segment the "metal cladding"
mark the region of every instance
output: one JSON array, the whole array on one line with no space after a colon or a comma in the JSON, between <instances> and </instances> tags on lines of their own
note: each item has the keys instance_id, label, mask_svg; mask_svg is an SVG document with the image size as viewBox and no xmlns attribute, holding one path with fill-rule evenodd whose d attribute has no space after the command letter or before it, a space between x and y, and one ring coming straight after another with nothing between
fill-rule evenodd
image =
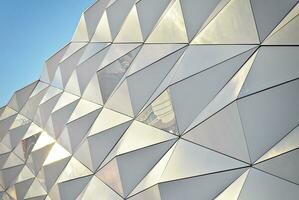
<instances>
[{"instance_id":1,"label":"metal cladding","mask_svg":"<svg viewBox=\"0 0 299 200\"><path fill-rule=\"evenodd\" d=\"M99 0L82 14L72 41L47 60L40 79L16 92L6 106L0 108L0 187L2 199L61 200L270 200L298 200L299 192L299 11L298 0L112 0Z\"/></svg>"}]
</instances>

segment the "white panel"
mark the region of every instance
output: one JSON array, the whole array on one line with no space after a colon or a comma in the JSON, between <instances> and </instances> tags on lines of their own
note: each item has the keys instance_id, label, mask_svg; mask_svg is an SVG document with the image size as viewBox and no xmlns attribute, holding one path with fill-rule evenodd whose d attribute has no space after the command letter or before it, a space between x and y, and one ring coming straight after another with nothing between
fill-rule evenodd
<instances>
[{"instance_id":1,"label":"white panel","mask_svg":"<svg viewBox=\"0 0 299 200\"><path fill-rule=\"evenodd\" d=\"M255 199L272 200L279 200L284 199L293 200L297 200L298 198L299 193L299 189L298 185L296 185L260 171L255 169L251 169L248 175L247 179L239 197L238 200L251 200Z\"/></svg>"},{"instance_id":2,"label":"white panel","mask_svg":"<svg viewBox=\"0 0 299 200\"><path fill-rule=\"evenodd\" d=\"M293 79L299 78L299 69L298 65L299 61L299 47L263 47L259 49L259 50L251 70L246 80L240 93L240 97L268 88Z\"/></svg>"},{"instance_id":3,"label":"white panel","mask_svg":"<svg viewBox=\"0 0 299 200\"><path fill-rule=\"evenodd\" d=\"M299 85L299 81L297 80L256 94L239 100L238 105L241 118L247 140L250 156L253 162L255 161L281 139L299 123L298 112L299 114L299 95L298 91Z\"/></svg>"},{"instance_id":4,"label":"white panel","mask_svg":"<svg viewBox=\"0 0 299 200\"><path fill-rule=\"evenodd\" d=\"M213 199L230 184L242 174L246 169L239 169L237 170L233 170L225 172L202 176L174 181L163 183L159 185L160 192L161 196L161 199L166 200L182 200L180 199L196 200L201 199L206 200Z\"/></svg>"}]
</instances>

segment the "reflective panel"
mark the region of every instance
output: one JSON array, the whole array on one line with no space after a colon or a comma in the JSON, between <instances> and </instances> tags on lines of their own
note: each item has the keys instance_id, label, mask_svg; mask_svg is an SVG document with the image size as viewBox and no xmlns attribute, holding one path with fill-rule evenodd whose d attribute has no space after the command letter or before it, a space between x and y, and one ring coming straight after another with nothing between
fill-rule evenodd
<instances>
[{"instance_id":1,"label":"reflective panel","mask_svg":"<svg viewBox=\"0 0 299 200\"><path fill-rule=\"evenodd\" d=\"M67 150L72 153L76 150L78 146L86 135L92 124L98 115L100 111L100 108L96 110L91 112L71 122L67 123L67 125L63 130L61 134L58 139L58 140L66 149Z\"/></svg>"},{"instance_id":2,"label":"reflective panel","mask_svg":"<svg viewBox=\"0 0 299 200\"><path fill-rule=\"evenodd\" d=\"M36 81L32 83L17 91L15 93L8 103L8 106L17 111L21 110L23 106L24 106L31 94L38 82L39 81Z\"/></svg>"},{"instance_id":3,"label":"reflective panel","mask_svg":"<svg viewBox=\"0 0 299 200\"><path fill-rule=\"evenodd\" d=\"M295 200L299 194L299 192L298 185L289 182L256 169L252 168L250 170L245 183L240 194L238 199L241 200L248 200L249 198L258 199L269 199L275 200L286 199Z\"/></svg>"},{"instance_id":4,"label":"reflective panel","mask_svg":"<svg viewBox=\"0 0 299 200\"><path fill-rule=\"evenodd\" d=\"M217 4L221 2L220 0L211 0L207 1L203 0L184 0L186 1L181 1L181 5L185 22L187 32L189 41L191 41L192 40L194 36L207 20L209 16L213 11L217 5Z\"/></svg>"},{"instance_id":5,"label":"reflective panel","mask_svg":"<svg viewBox=\"0 0 299 200\"><path fill-rule=\"evenodd\" d=\"M82 95L82 98L97 104L103 105L102 95L100 90L98 78L97 74L94 74L87 86L85 90Z\"/></svg>"},{"instance_id":6,"label":"reflective panel","mask_svg":"<svg viewBox=\"0 0 299 200\"><path fill-rule=\"evenodd\" d=\"M73 54L83 47L84 45L85 47L86 43L70 43L64 55L60 61L61 62L62 62L68 58Z\"/></svg>"},{"instance_id":7,"label":"reflective panel","mask_svg":"<svg viewBox=\"0 0 299 200\"><path fill-rule=\"evenodd\" d=\"M162 175L160 180L161 182L179 179L195 176L212 173L219 171L238 168L246 166L246 164L226 156L207 149L184 140L180 140L177 145ZM198 159L193 159L195 155Z\"/></svg>"},{"instance_id":8,"label":"reflective panel","mask_svg":"<svg viewBox=\"0 0 299 200\"><path fill-rule=\"evenodd\" d=\"M67 84L65 86L65 91L66 91L72 94L79 96L81 95L81 93L78 80L77 72L75 69L72 74L69 78Z\"/></svg>"},{"instance_id":9,"label":"reflective panel","mask_svg":"<svg viewBox=\"0 0 299 200\"><path fill-rule=\"evenodd\" d=\"M61 199L75 199L82 191L86 186L91 177L92 176L87 176L80 178L65 182L61 183L58 184L60 195Z\"/></svg>"},{"instance_id":10,"label":"reflective panel","mask_svg":"<svg viewBox=\"0 0 299 200\"><path fill-rule=\"evenodd\" d=\"M245 134L247 141L248 149L253 163L263 155L274 145L287 135L292 129L298 125L299 119L296 117L299 111L299 107L297 106L299 97L299 93L296 92L299 86L299 81L297 80L264 91L238 100L238 107Z\"/></svg>"},{"instance_id":11,"label":"reflective panel","mask_svg":"<svg viewBox=\"0 0 299 200\"><path fill-rule=\"evenodd\" d=\"M259 163L255 165L255 167L276 176L292 182L298 184L299 182L299 177L297 173L296 173L299 166L298 151L299 153L298 149L294 150L286 153L270 159Z\"/></svg>"},{"instance_id":12,"label":"reflective panel","mask_svg":"<svg viewBox=\"0 0 299 200\"><path fill-rule=\"evenodd\" d=\"M117 111L125 115L132 117L134 117L133 107L132 107L130 94L129 91L128 84L126 80L124 80L120 85L114 92L110 97L106 103L106 107L115 111ZM119 99L123 100L120 103Z\"/></svg>"},{"instance_id":13,"label":"reflective panel","mask_svg":"<svg viewBox=\"0 0 299 200\"><path fill-rule=\"evenodd\" d=\"M147 38L149 34L150 34L163 12L167 7L171 0L166 0L162 1L158 0L143 0L141 1L136 1L136 5L140 22L140 24L144 38Z\"/></svg>"},{"instance_id":14,"label":"reflective panel","mask_svg":"<svg viewBox=\"0 0 299 200\"><path fill-rule=\"evenodd\" d=\"M26 132L26 133L23 138L24 139L25 139L34 135L38 133L42 132L42 128L41 128L34 123L31 123L29 127Z\"/></svg>"},{"instance_id":15,"label":"reflective panel","mask_svg":"<svg viewBox=\"0 0 299 200\"><path fill-rule=\"evenodd\" d=\"M56 141L45 132L42 132L40 136L39 135L38 139L33 148L32 151L35 151L40 149L46 146L55 142Z\"/></svg>"},{"instance_id":16,"label":"reflective panel","mask_svg":"<svg viewBox=\"0 0 299 200\"><path fill-rule=\"evenodd\" d=\"M131 43L133 44L127 43L129 44L114 44L110 45L109 49L105 57L99 66L98 69L99 70L110 64L114 61L123 56L134 49L140 45L138 44Z\"/></svg>"},{"instance_id":17,"label":"reflective panel","mask_svg":"<svg viewBox=\"0 0 299 200\"><path fill-rule=\"evenodd\" d=\"M146 102L161 83L173 67L174 65L182 54L186 48L183 48L179 50L158 61L154 63L148 67L128 77L127 79L131 101L134 113L134 115L137 115L145 104ZM142 85L139 84L142 83Z\"/></svg>"},{"instance_id":18,"label":"reflective panel","mask_svg":"<svg viewBox=\"0 0 299 200\"><path fill-rule=\"evenodd\" d=\"M222 89L215 97L200 113L197 117L187 129L185 132L189 130L197 124L201 123L202 122L206 119L232 102L237 99L238 96L245 81L255 59L257 53L254 53L242 67L231 79Z\"/></svg>"},{"instance_id":19,"label":"reflective panel","mask_svg":"<svg viewBox=\"0 0 299 200\"><path fill-rule=\"evenodd\" d=\"M2 169L6 169L11 167L16 166L23 164L23 162L18 156L17 157L15 153L11 152L6 161L2 167Z\"/></svg>"},{"instance_id":20,"label":"reflective panel","mask_svg":"<svg viewBox=\"0 0 299 200\"><path fill-rule=\"evenodd\" d=\"M202 176L199 176L186 179L180 179L176 181L172 181L159 184L159 188L161 197L161 199L166 200L171 200L176 199L174 200L186 199L190 200L205 199L213 199L244 172L247 169L237 169L235 170L231 170L220 173L214 173ZM212 183L213 187L210 187Z\"/></svg>"},{"instance_id":21,"label":"reflective panel","mask_svg":"<svg viewBox=\"0 0 299 200\"><path fill-rule=\"evenodd\" d=\"M135 186L148 172L156 163L167 151L175 141L166 141L168 142L161 143L134 151L121 155L115 158L117 162L116 163L118 167L118 174L114 177L109 176L115 168L111 168L108 164L102 168L100 170L97 174L97 177L101 179L102 181L110 186L118 192L121 196L125 197L132 191Z\"/></svg>"},{"instance_id":22,"label":"reflective panel","mask_svg":"<svg viewBox=\"0 0 299 200\"><path fill-rule=\"evenodd\" d=\"M63 159L67 157L71 156L71 154L65 150L62 146L57 143L55 143L52 148L47 157L43 165L48 165L55 162Z\"/></svg>"},{"instance_id":23,"label":"reflective panel","mask_svg":"<svg viewBox=\"0 0 299 200\"><path fill-rule=\"evenodd\" d=\"M299 40L298 35L294 34L293 34L299 27L299 16L298 18L299 10L299 4L297 4L280 23L272 32L266 39L263 43L263 44L268 45L297 45L299 44Z\"/></svg>"},{"instance_id":24,"label":"reflective panel","mask_svg":"<svg viewBox=\"0 0 299 200\"><path fill-rule=\"evenodd\" d=\"M287 152L295 149L299 147L299 128L298 126L293 130L277 144L273 147L258 160L255 162L257 163L277 156Z\"/></svg>"},{"instance_id":25,"label":"reflective panel","mask_svg":"<svg viewBox=\"0 0 299 200\"><path fill-rule=\"evenodd\" d=\"M227 83L232 77L241 67L244 64L251 54L251 52L249 51L234 57L208 69L202 72L188 78L175 84L170 86L170 92L172 99L173 106L176 113L176 117L180 134L183 133L203 109L208 105ZM196 86L196 92L194 92L194 86Z\"/></svg>"},{"instance_id":26,"label":"reflective panel","mask_svg":"<svg viewBox=\"0 0 299 200\"><path fill-rule=\"evenodd\" d=\"M216 16L201 32L199 32L192 42L192 44L240 44L238 43L247 44L255 44L259 43L258 35L256 30L254 18L251 9L250 0L231 0Z\"/></svg>"},{"instance_id":27,"label":"reflective panel","mask_svg":"<svg viewBox=\"0 0 299 200\"><path fill-rule=\"evenodd\" d=\"M111 42L112 40L110 29L106 12L106 10L103 14L101 19L91 40L91 42Z\"/></svg>"},{"instance_id":28,"label":"reflective panel","mask_svg":"<svg viewBox=\"0 0 299 200\"><path fill-rule=\"evenodd\" d=\"M80 100L77 105L70 118L68 121L68 123L77 119L91 112L100 108L101 108L101 106L85 100L81 99Z\"/></svg>"},{"instance_id":29,"label":"reflective panel","mask_svg":"<svg viewBox=\"0 0 299 200\"><path fill-rule=\"evenodd\" d=\"M118 125L126 122L132 120L132 118L122 114L109 109L103 108L103 109L97 118L92 127L90 131L89 136L93 135L108 129L114 127Z\"/></svg>"},{"instance_id":30,"label":"reflective panel","mask_svg":"<svg viewBox=\"0 0 299 200\"><path fill-rule=\"evenodd\" d=\"M80 86L80 91L83 92L86 88L86 87L91 80L93 76L96 72L98 69L99 62L103 60L105 57L109 49L108 47L103 49L102 50L93 56L85 62L84 62L77 67L76 70L78 78L79 88Z\"/></svg>"},{"instance_id":31,"label":"reflective panel","mask_svg":"<svg viewBox=\"0 0 299 200\"><path fill-rule=\"evenodd\" d=\"M289 22L297 17L299 13L299 4L297 4L297 5L293 7L293 8L282 20L279 25L275 27L275 29L270 33L272 34L269 34L267 38L264 42L265 44L267 40L268 39L275 34L281 29L289 23Z\"/></svg>"},{"instance_id":32,"label":"reflective panel","mask_svg":"<svg viewBox=\"0 0 299 200\"><path fill-rule=\"evenodd\" d=\"M24 166L24 167L20 173L16 181L17 183L19 182L23 182L21 181L27 180L35 177L34 176L34 175L27 166Z\"/></svg>"},{"instance_id":33,"label":"reflective panel","mask_svg":"<svg viewBox=\"0 0 299 200\"><path fill-rule=\"evenodd\" d=\"M18 114L13 123L10 127L10 130L24 125L30 123L31 121L24 116L20 114Z\"/></svg>"},{"instance_id":34,"label":"reflective panel","mask_svg":"<svg viewBox=\"0 0 299 200\"><path fill-rule=\"evenodd\" d=\"M109 45L109 43L88 43L84 52L78 64L78 65L83 63L85 61L90 58L103 49Z\"/></svg>"},{"instance_id":35,"label":"reflective panel","mask_svg":"<svg viewBox=\"0 0 299 200\"><path fill-rule=\"evenodd\" d=\"M237 107L237 103L234 102L218 112L214 115L208 118L197 126L192 129L182 137L190 141L211 149L215 150L226 155L239 159L248 163L251 163L247 147L245 135L244 134L241 120L239 116L239 112Z\"/></svg>"},{"instance_id":36,"label":"reflective panel","mask_svg":"<svg viewBox=\"0 0 299 200\"><path fill-rule=\"evenodd\" d=\"M297 16L296 18L291 21L284 27L272 36L262 44L269 45L298 45L299 43L299 39L297 35L293 35L294 32L299 29L299 17Z\"/></svg>"},{"instance_id":37,"label":"reflective panel","mask_svg":"<svg viewBox=\"0 0 299 200\"><path fill-rule=\"evenodd\" d=\"M160 143L169 140L175 139L176 137L164 131L149 126L137 121L134 121L116 146L115 149L117 150L116 155L122 154L126 152L132 151L138 149L158 143Z\"/></svg>"},{"instance_id":38,"label":"reflective panel","mask_svg":"<svg viewBox=\"0 0 299 200\"><path fill-rule=\"evenodd\" d=\"M121 1L116 1L106 8L107 14L108 19L110 27L112 38L115 38L121 27L126 17L129 13L135 2L135 0L123 0Z\"/></svg>"},{"instance_id":39,"label":"reflective panel","mask_svg":"<svg viewBox=\"0 0 299 200\"><path fill-rule=\"evenodd\" d=\"M40 182L36 179L35 179L32 184L28 190L28 191L25 196L25 200L26 199L37 197L46 196L47 194L47 193L43 187L42 186Z\"/></svg>"},{"instance_id":40,"label":"reflective panel","mask_svg":"<svg viewBox=\"0 0 299 200\"><path fill-rule=\"evenodd\" d=\"M17 113L16 111L7 106L6 105L0 116L0 120L6 119L7 118Z\"/></svg>"},{"instance_id":41,"label":"reflective panel","mask_svg":"<svg viewBox=\"0 0 299 200\"><path fill-rule=\"evenodd\" d=\"M167 90L161 94L152 104L144 110L142 112L136 119L144 123L155 127L166 131L170 133L176 134L178 133L175 115L172 104L170 95L169 90Z\"/></svg>"},{"instance_id":42,"label":"reflective panel","mask_svg":"<svg viewBox=\"0 0 299 200\"><path fill-rule=\"evenodd\" d=\"M264 47L259 49L256 58L243 86L239 96L242 97L274 86L288 81L293 80L299 77L299 70L297 64L299 61L299 54L298 52L299 48L294 46L295 47L289 46L290 47L284 46L286 47L271 47L273 48ZM271 71L271 73L268 72Z\"/></svg>"},{"instance_id":43,"label":"reflective panel","mask_svg":"<svg viewBox=\"0 0 299 200\"><path fill-rule=\"evenodd\" d=\"M266 0L262 1L258 0L251 0L252 9L254 14L256 23L257 29L259 33L260 40L263 41L271 32L291 10L298 2L297 0L286 0L282 2L279 0Z\"/></svg>"},{"instance_id":44,"label":"reflective panel","mask_svg":"<svg viewBox=\"0 0 299 200\"><path fill-rule=\"evenodd\" d=\"M108 155L113 148L125 132L131 123L130 121L125 123L124 123L103 131L97 134L90 136L82 143L78 149L75 154L75 157L93 171L95 171Z\"/></svg>"},{"instance_id":45,"label":"reflective panel","mask_svg":"<svg viewBox=\"0 0 299 200\"><path fill-rule=\"evenodd\" d=\"M11 200L23 199L38 200L200 200L298 200L299 138L299 85L298 22L299 5L297 0L99 0L83 12L72 40L46 61L40 79L16 91L5 106L0 107L0 199Z\"/></svg>"},{"instance_id":46,"label":"reflective panel","mask_svg":"<svg viewBox=\"0 0 299 200\"><path fill-rule=\"evenodd\" d=\"M177 143L175 143L171 148L163 157L143 179L135 188L130 194L129 196L135 195L136 194L158 183L170 158L175 148ZM134 197L133 198L134 200Z\"/></svg>"},{"instance_id":47,"label":"reflective panel","mask_svg":"<svg viewBox=\"0 0 299 200\"><path fill-rule=\"evenodd\" d=\"M99 81L100 88L102 93L103 101L106 102L112 92L124 75L129 67L131 63L134 59L140 48L137 48L132 51L129 52L104 68L97 72Z\"/></svg>"},{"instance_id":48,"label":"reflective panel","mask_svg":"<svg viewBox=\"0 0 299 200\"><path fill-rule=\"evenodd\" d=\"M59 99L52 112L54 112L71 103L77 100L78 98L79 100L79 97L71 94L67 92L64 92Z\"/></svg>"},{"instance_id":49,"label":"reflective panel","mask_svg":"<svg viewBox=\"0 0 299 200\"><path fill-rule=\"evenodd\" d=\"M42 90L46 89L49 85L40 81L38 83L31 94L29 98L30 98L36 95L42 91Z\"/></svg>"},{"instance_id":50,"label":"reflective panel","mask_svg":"<svg viewBox=\"0 0 299 200\"><path fill-rule=\"evenodd\" d=\"M92 174L92 172L78 161L78 160L73 157L71 159L67 165L64 169L58 180L58 182L62 182L67 181L81 177L86 176Z\"/></svg>"},{"instance_id":51,"label":"reflective panel","mask_svg":"<svg viewBox=\"0 0 299 200\"><path fill-rule=\"evenodd\" d=\"M98 200L100 196L102 199L117 200L121 200L123 199L119 196L112 190L101 181L95 176L94 176L89 183L87 187L84 191L79 197L78 199Z\"/></svg>"},{"instance_id":52,"label":"reflective panel","mask_svg":"<svg viewBox=\"0 0 299 200\"><path fill-rule=\"evenodd\" d=\"M131 75L136 72L156 62L183 47L185 45L179 44L163 44L159 45L155 44L146 44L144 45L143 45L135 59L133 61L128 71L127 75Z\"/></svg>"},{"instance_id":53,"label":"reflective panel","mask_svg":"<svg viewBox=\"0 0 299 200\"><path fill-rule=\"evenodd\" d=\"M63 89L63 84L61 74L60 68L58 67L56 71L52 81L51 84L53 86L60 89Z\"/></svg>"},{"instance_id":54,"label":"reflective panel","mask_svg":"<svg viewBox=\"0 0 299 200\"><path fill-rule=\"evenodd\" d=\"M40 78L41 81L43 81L47 83L51 83L53 79L55 73L58 67L58 64L62 58L62 57L67 49L68 48L68 44L67 44L55 54L50 57L50 58L45 61L44 69Z\"/></svg>"},{"instance_id":55,"label":"reflective panel","mask_svg":"<svg viewBox=\"0 0 299 200\"><path fill-rule=\"evenodd\" d=\"M114 41L115 42L141 42L143 41L143 37L141 31L140 25L137 13L136 6L133 6L131 10L123 24L121 29Z\"/></svg>"},{"instance_id":56,"label":"reflective panel","mask_svg":"<svg viewBox=\"0 0 299 200\"><path fill-rule=\"evenodd\" d=\"M243 174L236 180L227 188L214 200L238 200L238 198L244 183L249 172L249 170L248 170Z\"/></svg>"},{"instance_id":57,"label":"reflective panel","mask_svg":"<svg viewBox=\"0 0 299 200\"><path fill-rule=\"evenodd\" d=\"M73 37L72 40L74 42L80 42L87 41L85 42L89 41L89 40L86 24L85 18L84 14L82 14L80 20Z\"/></svg>"},{"instance_id":58,"label":"reflective panel","mask_svg":"<svg viewBox=\"0 0 299 200\"><path fill-rule=\"evenodd\" d=\"M49 86L47 92L44 96L40 103L41 104L47 101L53 97L61 93L63 91L59 89L51 86Z\"/></svg>"},{"instance_id":59,"label":"reflective panel","mask_svg":"<svg viewBox=\"0 0 299 200\"><path fill-rule=\"evenodd\" d=\"M24 159L25 161L29 156L29 155L33 149L40 135L40 133L33 135L27 138L22 140L19 146L20 152L19 151L18 156ZM39 148L41 148L40 146Z\"/></svg>"},{"instance_id":60,"label":"reflective panel","mask_svg":"<svg viewBox=\"0 0 299 200\"><path fill-rule=\"evenodd\" d=\"M177 69L171 82L175 83L184 79L190 76L203 71L234 57L240 54L245 53L256 46L252 45L190 45L186 50L182 56L178 61L175 66Z\"/></svg>"},{"instance_id":61,"label":"reflective panel","mask_svg":"<svg viewBox=\"0 0 299 200\"><path fill-rule=\"evenodd\" d=\"M173 0L163 15L162 15L158 24L146 41L146 43L187 43L188 41L186 29L182 11L181 8L180 1L178 0Z\"/></svg>"}]
</instances>

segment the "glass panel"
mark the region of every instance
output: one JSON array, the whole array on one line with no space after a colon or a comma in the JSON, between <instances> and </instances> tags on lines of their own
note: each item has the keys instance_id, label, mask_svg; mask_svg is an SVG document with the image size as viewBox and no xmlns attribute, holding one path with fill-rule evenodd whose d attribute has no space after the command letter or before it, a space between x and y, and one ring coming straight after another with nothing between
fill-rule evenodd
<instances>
[{"instance_id":1,"label":"glass panel","mask_svg":"<svg viewBox=\"0 0 299 200\"><path fill-rule=\"evenodd\" d=\"M165 90L160 96L137 117L137 120L160 129L164 130L171 133L176 134L178 133L175 115L173 108L169 91L169 89Z\"/></svg>"},{"instance_id":2,"label":"glass panel","mask_svg":"<svg viewBox=\"0 0 299 200\"><path fill-rule=\"evenodd\" d=\"M24 154L24 158L27 159L37 141L37 138L38 140L40 134L36 134L32 136L22 140L21 142L22 152ZM42 144L39 148L42 148Z\"/></svg>"},{"instance_id":3,"label":"glass panel","mask_svg":"<svg viewBox=\"0 0 299 200\"><path fill-rule=\"evenodd\" d=\"M139 50L139 48L136 49L128 53L122 57L112 63L98 72L98 76L101 90L104 103L105 102L106 102L112 92L123 76L129 67L132 61L136 55Z\"/></svg>"}]
</instances>

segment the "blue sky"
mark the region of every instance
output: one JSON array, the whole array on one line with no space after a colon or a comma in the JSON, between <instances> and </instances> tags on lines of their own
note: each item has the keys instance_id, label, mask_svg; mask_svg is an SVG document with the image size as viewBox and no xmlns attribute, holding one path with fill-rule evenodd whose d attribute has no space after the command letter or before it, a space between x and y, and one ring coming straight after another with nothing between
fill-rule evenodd
<instances>
[{"instance_id":1,"label":"blue sky","mask_svg":"<svg viewBox=\"0 0 299 200\"><path fill-rule=\"evenodd\" d=\"M70 41L79 19L82 12L95 2L95 0L1 0L0 13L0 43L1 47L0 52L0 107L8 102L14 91L19 89L39 78L43 65L44 61Z\"/></svg>"}]
</instances>

